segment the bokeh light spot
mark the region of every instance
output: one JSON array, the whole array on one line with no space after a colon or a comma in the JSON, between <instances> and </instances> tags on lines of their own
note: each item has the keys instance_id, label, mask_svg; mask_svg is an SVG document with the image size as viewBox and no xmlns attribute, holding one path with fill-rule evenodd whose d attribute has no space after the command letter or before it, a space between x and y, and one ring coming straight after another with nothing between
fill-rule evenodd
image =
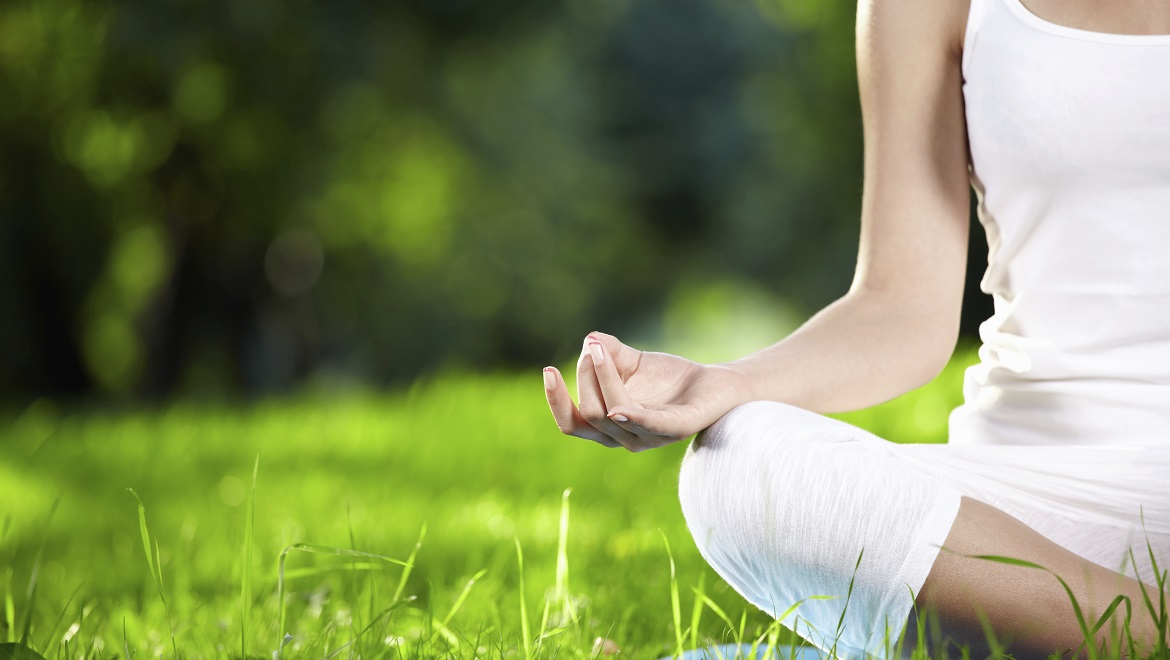
<instances>
[{"instance_id":1,"label":"bokeh light spot","mask_svg":"<svg viewBox=\"0 0 1170 660\"><path fill-rule=\"evenodd\" d=\"M670 296L662 322L662 339L664 350L704 362L716 362L734 359L765 347L794 330L804 316L773 297L769 292L756 283L729 277L694 277L679 284Z\"/></svg>"},{"instance_id":2,"label":"bokeh light spot","mask_svg":"<svg viewBox=\"0 0 1170 660\"><path fill-rule=\"evenodd\" d=\"M137 168L146 150L147 137L141 124L134 119L113 117L110 113L99 109L77 114L65 126L63 150L67 160L82 170L91 183L99 189L109 188L119 183Z\"/></svg>"},{"instance_id":3,"label":"bokeh light spot","mask_svg":"<svg viewBox=\"0 0 1170 660\"><path fill-rule=\"evenodd\" d=\"M450 213L455 193L456 158L450 145L427 136L416 136L403 145L393 163L381 201L389 242L398 257L406 263L417 266L430 265L437 261L444 251L450 234Z\"/></svg>"},{"instance_id":4,"label":"bokeh light spot","mask_svg":"<svg viewBox=\"0 0 1170 660\"><path fill-rule=\"evenodd\" d=\"M222 478L218 486L218 492L221 499L228 507L237 507L243 503L246 493L245 485L242 480L234 476L229 475Z\"/></svg>"},{"instance_id":5,"label":"bokeh light spot","mask_svg":"<svg viewBox=\"0 0 1170 660\"><path fill-rule=\"evenodd\" d=\"M83 354L91 375L102 389L115 392L124 391L134 384L140 372L143 359L143 347L137 334L125 316L107 312L96 317L85 329L83 339Z\"/></svg>"},{"instance_id":6,"label":"bokeh light spot","mask_svg":"<svg viewBox=\"0 0 1170 660\"><path fill-rule=\"evenodd\" d=\"M175 110L183 118L194 125L203 125L213 122L221 116L226 106L227 98L227 78L223 69L214 63L201 63L188 71L182 76L174 92L173 101Z\"/></svg>"},{"instance_id":7,"label":"bokeh light spot","mask_svg":"<svg viewBox=\"0 0 1170 660\"><path fill-rule=\"evenodd\" d=\"M138 310L157 289L169 270L169 257L162 228L155 224L147 224L126 232L120 236L112 248L110 260L110 275L126 308Z\"/></svg>"},{"instance_id":8,"label":"bokeh light spot","mask_svg":"<svg viewBox=\"0 0 1170 660\"><path fill-rule=\"evenodd\" d=\"M42 48L45 36L43 26L33 12L10 11L0 16L0 62L11 65L37 52Z\"/></svg>"}]
</instances>

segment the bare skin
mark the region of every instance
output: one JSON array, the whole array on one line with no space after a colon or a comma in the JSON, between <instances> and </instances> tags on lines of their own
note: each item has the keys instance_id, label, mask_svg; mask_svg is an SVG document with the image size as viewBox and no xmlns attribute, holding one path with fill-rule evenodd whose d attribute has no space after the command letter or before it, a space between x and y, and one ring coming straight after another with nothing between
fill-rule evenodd
<instances>
[{"instance_id":1,"label":"bare skin","mask_svg":"<svg viewBox=\"0 0 1170 660\"><path fill-rule=\"evenodd\" d=\"M858 261L851 289L788 337L763 350L731 363L704 365L673 355L639 351L602 332L586 336L576 371L581 405L574 404L562 375L552 366L545 370L545 391L554 419L563 433L636 452L680 441L709 426L736 405L756 400L780 401L823 413L853 410L878 404L930 381L948 361L957 339L968 236L969 162L960 65L969 3L965 0L861 0L857 18L857 61L865 140L865 168ZM1081 559L997 508L965 498L945 544L919 595L917 605L937 613L945 633L975 649L985 642L982 616L1020 658L1076 649L1083 640L1066 593L1054 577L1044 571L969 558L969 554L1013 557L1042 565L1062 576L1093 620L1121 593L1134 605L1132 630L1139 653L1153 645L1155 629L1142 607L1140 582ZM1046 21L1085 30L1126 34L1170 34L1170 5L1161 0L1026 0L1025 7Z\"/></svg>"},{"instance_id":2,"label":"bare skin","mask_svg":"<svg viewBox=\"0 0 1170 660\"><path fill-rule=\"evenodd\" d=\"M1023 4L1034 14L1049 22L1073 28L1097 32L1138 35L1159 35L1170 34L1170 6L1162 0L1114 0L1110 1L1090 0L1023 0Z\"/></svg>"},{"instance_id":3,"label":"bare skin","mask_svg":"<svg viewBox=\"0 0 1170 660\"><path fill-rule=\"evenodd\" d=\"M1080 558L1001 510L974 499L963 498L958 515L918 597L916 607L937 613L944 634L956 642L968 645L973 651L987 651L984 620L1016 658L1045 658L1054 651L1066 654L1078 648L1084 640L1068 595L1053 574L1060 576L1073 592L1090 626L1102 615L1119 594L1128 598L1133 609L1130 627L1139 654L1149 654L1157 633L1153 620L1144 609L1141 582ZM1104 625L1096 637L1097 646L1113 646L1119 639L1114 636L1125 616L1124 604L1110 620L1116 625ZM979 557L989 555L1009 557L1042 565L1054 574L1032 568L993 562ZM1157 589L1146 585L1146 593L1156 602ZM909 630L913 630L915 618L912 614Z\"/></svg>"}]
</instances>

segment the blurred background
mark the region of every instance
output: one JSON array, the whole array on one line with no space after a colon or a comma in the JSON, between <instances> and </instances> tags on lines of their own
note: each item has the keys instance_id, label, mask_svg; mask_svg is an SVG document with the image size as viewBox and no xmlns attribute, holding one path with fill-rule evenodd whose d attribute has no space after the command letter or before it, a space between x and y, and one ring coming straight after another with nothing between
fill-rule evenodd
<instances>
[{"instance_id":1,"label":"blurred background","mask_svg":"<svg viewBox=\"0 0 1170 660\"><path fill-rule=\"evenodd\" d=\"M381 3L289 0L116 2L108 0L7 0L0 9L0 395L17 407L41 397L106 400L265 395L306 388L394 387L431 372L538 367L575 356L585 332L603 329L644 348L678 351L697 359L729 358L772 342L849 287L855 253L861 184L862 141L853 46L854 3L843 0L403 0ZM971 333L988 308L976 288L987 248L975 231L963 331Z\"/></svg>"},{"instance_id":2,"label":"blurred background","mask_svg":"<svg viewBox=\"0 0 1170 660\"><path fill-rule=\"evenodd\" d=\"M673 649L669 592L677 574L688 609L702 586L735 620L769 623L705 566L691 540L674 494L684 443L631 457L559 435L547 414L537 369L574 361L588 332L602 329L640 348L675 352L699 360L731 359L772 343L850 286L856 249L862 170L862 138L853 44L855 3L845 0L397 0L386 2L277 0L0 0L0 586L9 602L0 640L18 640L14 611L47 657L78 655L79 643L143 654L268 656L291 631L298 654L347 639L371 646L358 655L380 658L395 640L430 640L433 625L446 626L470 584L490 570L451 625L470 639L494 630L502 654L528 635L516 602L591 602L564 657L586 657L595 635L620 640L627 658L660 657ZM898 441L943 442L968 351L931 386L847 419ZM294 544L306 542L406 557L425 524L430 530L411 579L383 567L358 580L356 563L297 556L288 599L278 593L276 560ZM974 223L963 330L970 335L989 308L977 289L987 249ZM572 489L571 594L561 578L559 504ZM386 636L361 634L399 604L398 594L419 600L395 613ZM723 622L709 615L692 633L726 640ZM529 578L524 586L516 554L522 544Z\"/></svg>"}]
</instances>

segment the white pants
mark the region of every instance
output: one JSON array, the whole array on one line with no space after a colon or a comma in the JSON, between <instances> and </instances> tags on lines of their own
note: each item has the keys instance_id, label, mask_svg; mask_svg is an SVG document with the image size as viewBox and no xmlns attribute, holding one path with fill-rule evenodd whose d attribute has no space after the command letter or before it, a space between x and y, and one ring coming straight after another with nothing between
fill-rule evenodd
<instances>
[{"instance_id":1,"label":"white pants","mask_svg":"<svg viewBox=\"0 0 1170 660\"><path fill-rule=\"evenodd\" d=\"M776 617L800 602L783 623L825 649L835 643L841 656L888 655L954 520L962 495L981 500L1013 515L1052 540L1091 561L1154 582L1145 543L1149 541L1162 567L1170 562L1170 446L1150 448L1108 446L898 445L851 425L778 402L754 402L737 407L697 437L685 454L680 475L680 498L686 522L704 559L750 602ZM1128 560L1131 546L1137 567Z\"/></svg>"}]
</instances>

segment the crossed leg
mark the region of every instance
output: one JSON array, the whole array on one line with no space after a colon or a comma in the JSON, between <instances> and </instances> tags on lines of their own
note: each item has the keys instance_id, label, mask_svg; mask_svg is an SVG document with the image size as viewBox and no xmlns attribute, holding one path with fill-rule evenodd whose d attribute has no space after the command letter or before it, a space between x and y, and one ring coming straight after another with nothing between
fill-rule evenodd
<instances>
[{"instance_id":1,"label":"crossed leg","mask_svg":"<svg viewBox=\"0 0 1170 660\"><path fill-rule=\"evenodd\" d=\"M1127 543L1101 511L1119 475L1131 474L1128 462L1150 457L1136 454L1109 465L1112 449L1090 454L1095 462L1086 481L1068 474L1084 462L1084 454L1068 460L1029 448L995 448L990 452L958 448L897 446L855 427L783 404L756 401L733 410L692 442L680 474L680 497L688 525L704 558L749 601L777 617L798 602L797 619L782 621L823 648L835 647L843 655L883 654L906 624L912 605L938 616L942 633L974 650L985 644L984 621L1018 658L1076 649L1084 639L1067 593L1052 573L1066 581L1091 624L1120 593L1134 608L1130 626L1138 653L1145 653L1156 637L1155 624L1144 608L1140 582L1085 559L1067 548L1085 545L1109 564ZM1139 487L1116 509L1127 511L1143 500L1157 506L1153 532L1160 555L1167 547L1166 503L1170 492L1159 475L1153 483L1131 479ZM1027 488L1038 489L1042 481L1060 491L1063 499L1036 521L1043 534L1014 516L1047 506L1044 499L1029 505ZM1048 571L978 559L978 555L1000 556L1044 566ZM1097 516L1092 524L1060 513L1067 507ZM1041 474L1028 468L1039 454L1052 471ZM1107 625L1097 636L1102 642L1111 636ZM1124 620L1124 606L1114 618ZM1048 538L1066 539L1064 546Z\"/></svg>"},{"instance_id":2,"label":"crossed leg","mask_svg":"<svg viewBox=\"0 0 1170 660\"><path fill-rule=\"evenodd\" d=\"M1155 642L1157 632L1154 620L1143 608L1142 582L1088 561L1046 538L1006 512L972 498L962 498L958 514L916 600L916 610L936 614L943 634L975 651L988 651L985 623L1016 657L1048 657L1053 651L1067 653L1079 648L1084 638L1068 593L1052 573L1063 578L1077 601L1090 628L1120 594L1128 598L1133 612L1129 626L1136 648L1126 651L1146 656ZM1097 646L1117 644L1120 621L1124 621L1126 608L1122 604L1111 619L1116 625L1103 625L1095 639ZM1046 568L1051 572L978 558L988 555L1023 560ZM1157 603L1157 589L1146 585L1146 593ZM916 614L912 614L907 630L916 630Z\"/></svg>"}]
</instances>

